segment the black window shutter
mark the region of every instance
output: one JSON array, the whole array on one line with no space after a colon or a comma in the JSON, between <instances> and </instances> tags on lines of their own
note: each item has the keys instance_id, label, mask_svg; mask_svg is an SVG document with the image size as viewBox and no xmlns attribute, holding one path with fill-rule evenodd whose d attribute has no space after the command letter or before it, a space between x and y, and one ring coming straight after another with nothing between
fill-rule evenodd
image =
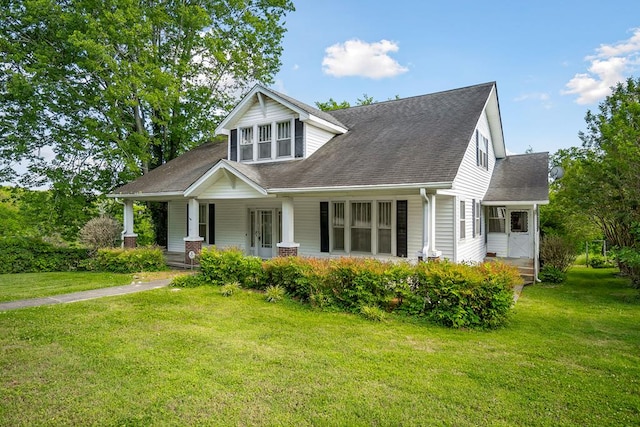
<instances>
[{"instance_id":1,"label":"black window shutter","mask_svg":"<svg viewBox=\"0 0 640 427\"><path fill-rule=\"evenodd\" d=\"M208 217L208 224L209 230L208 243L212 245L215 244L215 204L209 204Z\"/></svg>"},{"instance_id":2,"label":"black window shutter","mask_svg":"<svg viewBox=\"0 0 640 427\"><path fill-rule=\"evenodd\" d=\"M295 158L301 158L304 156L303 123L299 119L295 119Z\"/></svg>"},{"instance_id":3,"label":"black window shutter","mask_svg":"<svg viewBox=\"0 0 640 427\"><path fill-rule=\"evenodd\" d=\"M397 257L407 257L408 253L407 244L408 230L407 232L408 224L408 217L407 200L398 200L396 203L396 241Z\"/></svg>"},{"instance_id":4,"label":"black window shutter","mask_svg":"<svg viewBox=\"0 0 640 427\"><path fill-rule=\"evenodd\" d=\"M230 143L230 156L229 160L234 161L238 161L238 140L237 136L238 132L236 128L231 130Z\"/></svg>"},{"instance_id":5,"label":"black window shutter","mask_svg":"<svg viewBox=\"0 0 640 427\"><path fill-rule=\"evenodd\" d=\"M189 236L189 205L187 202L186 207L186 231L185 236Z\"/></svg>"},{"instance_id":6,"label":"black window shutter","mask_svg":"<svg viewBox=\"0 0 640 427\"><path fill-rule=\"evenodd\" d=\"M472 237L476 238L475 237L477 232L476 227L476 200L474 199L472 199Z\"/></svg>"},{"instance_id":7,"label":"black window shutter","mask_svg":"<svg viewBox=\"0 0 640 427\"><path fill-rule=\"evenodd\" d=\"M320 248L321 252L329 252L329 202L320 202Z\"/></svg>"}]
</instances>

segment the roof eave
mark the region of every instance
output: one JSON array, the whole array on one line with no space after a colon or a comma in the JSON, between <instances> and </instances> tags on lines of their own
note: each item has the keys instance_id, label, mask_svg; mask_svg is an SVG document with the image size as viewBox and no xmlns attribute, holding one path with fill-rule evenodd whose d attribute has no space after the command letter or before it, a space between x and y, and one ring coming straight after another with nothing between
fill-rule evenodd
<instances>
[{"instance_id":1,"label":"roof eave","mask_svg":"<svg viewBox=\"0 0 640 427\"><path fill-rule=\"evenodd\" d=\"M483 200L482 203L483 206L494 206L517 205L545 205L549 204L549 199L545 200L512 200L492 201L494 200L489 201Z\"/></svg>"},{"instance_id":2,"label":"roof eave","mask_svg":"<svg viewBox=\"0 0 640 427\"><path fill-rule=\"evenodd\" d=\"M398 184L386 184L364 185L331 186L311 187L283 188L272 188L268 189L268 193L274 194L291 193L312 193L338 191L355 191L378 190L391 190L396 189L401 190L426 188L427 189L450 189L454 186L452 182L433 182L431 183L420 183Z\"/></svg>"}]
</instances>

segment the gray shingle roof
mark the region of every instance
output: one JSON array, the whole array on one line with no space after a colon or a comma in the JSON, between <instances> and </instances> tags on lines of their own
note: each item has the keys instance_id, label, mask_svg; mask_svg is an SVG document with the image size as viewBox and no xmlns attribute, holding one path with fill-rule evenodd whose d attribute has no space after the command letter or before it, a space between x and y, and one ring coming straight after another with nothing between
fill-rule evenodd
<instances>
[{"instance_id":1,"label":"gray shingle roof","mask_svg":"<svg viewBox=\"0 0 640 427\"><path fill-rule=\"evenodd\" d=\"M333 138L307 159L282 162L255 164L229 163L265 189L311 188L372 185L421 184L453 181L494 83L488 83L454 90L332 111L333 123L344 124L350 131ZM160 167L135 181L115 190L114 194L155 193L185 190L219 160L226 157L227 144L205 144ZM277 94L291 102L299 102L281 94Z\"/></svg>"},{"instance_id":2,"label":"gray shingle roof","mask_svg":"<svg viewBox=\"0 0 640 427\"><path fill-rule=\"evenodd\" d=\"M490 202L547 201L549 200L548 173L548 153L535 153L531 154L515 155L497 160L488 191L483 201Z\"/></svg>"},{"instance_id":3,"label":"gray shingle roof","mask_svg":"<svg viewBox=\"0 0 640 427\"><path fill-rule=\"evenodd\" d=\"M226 158L228 145L224 143L207 143L193 149L157 168L129 183L114 190L111 194L138 194L183 192L221 159Z\"/></svg>"}]
</instances>

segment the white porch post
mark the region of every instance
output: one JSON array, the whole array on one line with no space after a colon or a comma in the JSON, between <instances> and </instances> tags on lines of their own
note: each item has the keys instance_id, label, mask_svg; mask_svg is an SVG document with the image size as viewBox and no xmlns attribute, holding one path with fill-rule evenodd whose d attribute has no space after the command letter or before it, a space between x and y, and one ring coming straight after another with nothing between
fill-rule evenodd
<instances>
[{"instance_id":1,"label":"white porch post","mask_svg":"<svg viewBox=\"0 0 640 427\"><path fill-rule=\"evenodd\" d=\"M294 209L293 200L288 197L282 198L282 242L277 243L278 251L278 256L297 256L298 254L299 243L294 243Z\"/></svg>"},{"instance_id":2,"label":"white porch post","mask_svg":"<svg viewBox=\"0 0 640 427\"><path fill-rule=\"evenodd\" d=\"M204 238L199 236L199 203L197 199L191 198L188 202L188 235L184 238L185 244L185 263L190 264L196 262L189 256L192 253L197 256L201 251Z\"/></svg>"},{"instance_id":3,"label":"white porch post","mask_svg":"<svg viewBox=\"0 0 640 427\"><path fill-rule=\"evenodd\" d=\"M134 201L130 199L125 199L124 202L123 228L122 235L123 246L126 248L136 248L136 242L137 234L134 233Z\"/></svg>"}]
</instances>

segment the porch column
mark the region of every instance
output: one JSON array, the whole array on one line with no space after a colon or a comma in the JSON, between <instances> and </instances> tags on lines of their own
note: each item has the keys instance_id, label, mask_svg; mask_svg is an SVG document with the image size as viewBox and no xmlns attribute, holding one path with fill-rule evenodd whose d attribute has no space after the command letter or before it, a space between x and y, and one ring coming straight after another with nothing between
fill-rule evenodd
<instances>
[{"instance_id":1,"label":"porch column","mask_svg":"<svg viewBox=\"0 0 640 427\"><path fill-rule=\"evenodd\" d=\"M122 237L123 247L128 248L136 248L136 242L137 234L134 233L134 201L130 199L124 199L124 205L123 226Z\"/></svg>"},{"instance_id":2,"label":"porch column","mask_svg":"<svg viewBox=\"0 0 640 427\"><path fill-rule=\"evenodd\" d=\"M297 256L298 254L299 243L294 243L294 209L293 200L287 197L282 199L282 242L277 244L278 250L278 256Z\"/></svg>"},{"instance_id":3,"label":"porch column","mask_svg":"<svg viewBox=\"0 0 640 427\"><path fill-rule=\"evenodd\" d=\"M185 244L185 264L191 264L196 262L189 256L191 252L196 256L200 254L204 238L199 236L199 203L197 199L193 198L188 200L188 235L184 238Z\"/></svg>"},{"instance_id":4,"label":"porch column","mask_svg":"<svg viewBox=\"0 0 640 427\"><path fill-rule=\"evenodd\" d=\"M429 248L428 259L431 260L440 259L442 255L442 252L436 249L436 196L436 194L429 195L429 206L430 210L429 221L429 231L430 235L429 242Z\"/></svg>"}]
</instances>

